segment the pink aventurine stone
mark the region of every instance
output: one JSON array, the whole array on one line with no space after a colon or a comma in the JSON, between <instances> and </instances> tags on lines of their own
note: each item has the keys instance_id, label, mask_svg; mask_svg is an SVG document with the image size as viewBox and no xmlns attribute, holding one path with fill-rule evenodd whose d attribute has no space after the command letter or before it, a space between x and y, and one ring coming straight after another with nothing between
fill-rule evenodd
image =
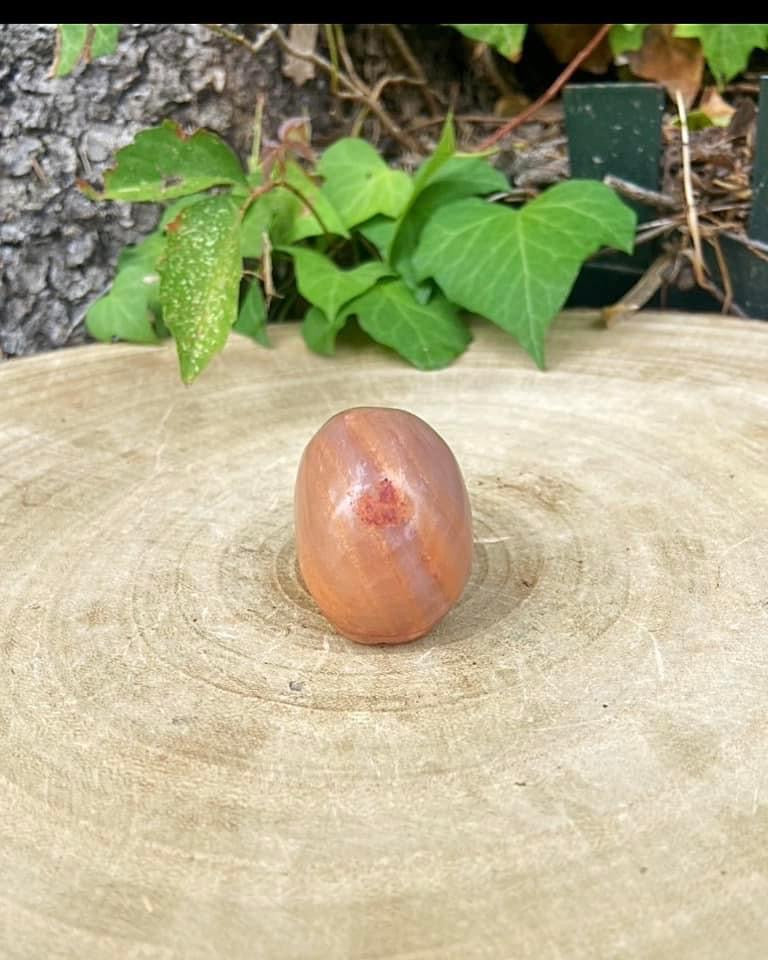
<instances>
[{"instance_id":1,"label":"pink aventurine stone","mask_svg":"<svg viewBox=\"0 0 768 960\"><path fill-rule=\"evenodd\" d=\"M460 469L447 444L426 422L404 410L361 406L344 411L329 419L310 441L301 457L295 489L295 522L298 563L305 583L324 615L345 636L362 643L399 643L413 640L429 632L457 602L469 578L472 556L471 508Z\"/></svg>"}]
</instances>

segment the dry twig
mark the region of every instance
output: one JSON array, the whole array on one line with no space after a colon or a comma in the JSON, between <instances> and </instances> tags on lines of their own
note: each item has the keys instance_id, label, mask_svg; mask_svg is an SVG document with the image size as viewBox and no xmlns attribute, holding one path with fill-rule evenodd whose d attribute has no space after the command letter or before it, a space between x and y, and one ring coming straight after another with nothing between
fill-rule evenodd
<instances>
[{"instance_id":1,"label":"dry twig","mask_svg":"<svg viewBox=\"0 0 768 960\"><path fill-rule=\"evenodd\" d=\"M332 71L330 78L331 84L331 91L335 96L338 95L338 74L339 70L338 59L338 51L336 45L334 28L332 24L323 24L324 33L330 56L331 57Z\"/></svg>"},{"instance_id":2,"label":"dry twig","mask_svg":"<svg viewBox=\"0 0 768 960\"><path fill-rule=\"evenodd\" d=\"M344 88L347 99L353 99L366 105L371 113L377 117L386 131L406 149L411 152L420 153L419 147L398 125L374 96L373 92L361 79L355 69L343 38L343 32L337 30L336 37L339 52L347 72L338 71L332 63L316 52L301 50L291 43L277 24L258 25L265 28L256 41L251 41L220 24L204 24L208 29L244 47L254 54L258 53L267 41L273 37L283 51L298 59L308 60L331 77L336 77L340 87Z\"/></svg>"},{"instance_id":3,"label":"dry twig","mask_svg":"<svg viewBox=\"0 0 768 960\"><path fill-rule=\"evenodd\" d=\"M265 94L261 93L256 96L256 104L254 112L252 146L248 161L248 169L251 174L258 168L261 158L262 131L263 123L263 116L266 99Z\"/></svg>"},{"instance_id":4,"label":"dry twig","mask_svg":"<svg viewBox=\"0 0 768 960\"><path fill-rule=\"evenodd\" d=\"M725 292L712 280L708 277L704 277L701 287L718 301L723 306L723 312L729 312L733 315L746 318L747 314L735 303L727 304L727 297ZM681 255L694 262L694 253L690 248L681 252ZM730 284L730 276L728 273L728 281Z\"/></svg>"},{"instance_id":5,"label":"dry twig","mask_svg":"<svg viewBox=\"0 0 768 960\"><path fill-rule=\"evenodd\" d=\"M614 24L604 24L584 48L578 53L550 86L545 93L519 114L507 122L497 131L481 143L477 149L481 152L486 150L493 146L505 137L513 130L529 119L546 103L553 98L566 83L578 68L589 56L609 32Z\"/></svg>"},{"instance_id":6,"label":"dry twig","mask_svg":"<svg viewBox=\"0 0 768 960\"><path fill-rule=\"evenodd\" d=\"M378 101L385 88L391 84L408 84L419 85L419 81L407 76L398 75L396 76L386 76L380 79L372 90L371 95L374 100ZM368 104L364 103L359 112L350 130L350 136L358 136L363 123L370 111ZM340 99L359 99L351 95L339 94Z\"/></svg>"},{"instance_id":7,"label":"dry twig","mask_svg":"<svg viewBox=\"0 0 768 960\"><path fill-rule=\"evenodd\" d=\"M342 24L332 24L337 51L349 76L357 87L361 89L367 86L357 72L357 71L348 49Z\"/></svg>"},{"instance_id":8,"label":"dry twig","mask_svg":"<svg viewBox=\"0 0 768 960\"><path fill-rule=\"evenodd\" d=\"M644 188L615 176L608 174L603 177L603 183L632 200L664 210L678 210L679 202L673 197L666 194Z\"/></svg>"},{"instance_id":9,"label":"dry twig","mask_svg":"<svg viewBox=\"0 0 768 960\"><path fill-rule=\"evenodd\" d=\"M435 95L430 88L427 78L420 63L416 58L402 33L395 24L381 24L382 28L386 36L390 39L413 76L414 80L422 89L422 94L428 109L432 117L441 119L441 111L437 102Z\"/></svg>"},{"instance_id":10,"label":"dry twig","mask_svg":"<svg viewBox=\"0 0 768 960\"><path fill-rule=\"evenodd\" d=\"M674 229L678 229L685 216L681 214L652 221L647 221L638 226L635 241L636 246L666 234Z\"/></svg>"},{"instance_id":11,"label":"dry twig","mask_svg":"<svg viewBox=\"0 0 768 960\"><path fill-rule=\"evenodd\" d=\"M213 24L207 23L203 25L210 30L231 41L245 47L253 54L259 53L269 40L279 29L279 24L270 24L264 25L265 28L255 41L251 41L244 36L228 29L221 24Z\"/></svg>"},{"instance_id":12,"label":"dry twig","mask_svg":"<svg viewBox=\"0 0 768 960\"><path fill-rule=\"evenodd\" d=\"M681 92L676 90L676 102L680 123L682 150L684 195L686 203L686 214L694 252L692 260L696 281L700 286L705 287L704 266L698 219L691 179L690 141L685 103Z\"/></svg>"},{"instance_id":13,"label":"dry twig","mask_svg":"<svg viewBox=\"0 0 768 960\"><path fill-rule=\"evenodd\" d=\"M454 120L458 123L469 123L481 125L497 125L499 122L499 118L493 115L473 114L454 115ZM445 120L445 116L439 116L428 119L421 119L411 124L408 128L408 132L415 132L430 127L444 124Z\"/></svg>"},{"instance_id":14,"label":"dry twig","mask_svg":"<svg viewBox=\"0 0 768 960\"><path fill-rule=\"evenodd\" d=\"M722 230L720 234L728 239L739 243L750 249L751 252L759 258L768 262L768 245L741 234L726 230Z\"/></svg>"},{"instance_id":15,"label":"dry twig","mask_svg":"<svg viewBox=\"0 0 768 960\"><path fill-rule=\"evenodd\" d=\"M602 309L601 316L606 327L613 327L622 318L643 308L659 289L667 278L675 259L675 255L670 252L665 252L657 258L643 274L634 286L615 303Z\"/></svg>"},{"instance_id":16,"label":"dry twig","mask_svg":"<svg viewBox=\"0 0 768 960\"><path fill-rule=\"evenodd\" d=\"M30 164L38 180L45 186L49 184L49 179L41 165L35 156L30 157ZM88 165L84 164L88 176ZM85 159L87 160L87 154Z\"/></svg>"},{"instance_id":17,"label":"dry twig","mask_svg":"<svg viewBox=\"0 0 768 960\"><path fill-rule=\"evenodd\" d=\"M730 273L716 233L706 239L710 245L714 250L723 284L724 299L723 302L723 312L728 313L731 309L733 301L733 291Z\"/></svg>"}]
</instances>

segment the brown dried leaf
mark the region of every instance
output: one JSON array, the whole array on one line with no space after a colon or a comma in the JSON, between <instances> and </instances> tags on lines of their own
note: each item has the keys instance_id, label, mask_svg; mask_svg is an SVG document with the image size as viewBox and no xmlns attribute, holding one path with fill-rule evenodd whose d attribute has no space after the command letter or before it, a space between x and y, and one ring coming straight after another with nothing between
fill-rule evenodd
<instances>
[{"instance_id":1,"label":"brown dried leaf","mask_svg":"<svg viewBox=\"0 0 768 960\"><path fill-rule=\"evenodd\" d=\"M560 63L567 64L585 47L603 24L534 24L534 28L549 49ZM604 74L613 62L613 54L606 36L579 68L595 74Z\"/></svg>"},{"instance_id":2,"label":"brown dried leaf","mask_svg":"<svg viewBox=\"0 0 768 960\"><path fill-rule=\"evenodd\" d=\"M754 101L748 99L744 99L739 102L731 119L728 129L729 136L733 139L747 137L754 129L757 110Z\"/></svg>"},{"instance_id":3,"label":"brown dried leaf","mask_svg":"<svg viewBox=\"0 0 768 960\"><path fill-rule=\"evenodd\" d=\"M496 101L494 108L494 115L500 117L510 117L515 116L520 113L530 105L531 101L526 95L520 92L512 92Z\"/></svg>"},{"instance_id":4,"label":"brown dried leaf","mask_svg":"<svg viewBox=\"0 0 768 960\"><path fill-rule=\"evenodd\" d=\"M735 112L735 108L728 104L718 92L716 87L712 86L707 86L703 92L698 107L698 111L706 115L716 126L723 127L727 126Z\"/></svg>"},{"instance_id":5,"label":"brown dried leaf","mask_svg":"<svg viewBox=\"0 0 768 960\"><path fill-rule=\"evenodd\" d=\"M674 24L651 24L646 28L642 47L637 51L627 52L626 56L632 71L636 76L662 83L673 98L677 89L681 92L687 108L691 106L701 85L704 66L704 57L700 43L696 40L684 39L673 37Z\"/></svg>"},{"instance_id":6,"label":"brown dried leaf","mask_svg":"<svg viewBox=\"0 0 768 960\"><path fill-rule=\"evenodd\" d=\"M285 53L282 68L283 75L293 80L296 86L302 86L306 81L315 78L315 66L310 62ZM319 24L290 24L289 39L294 47L306 53L314 52L317 39Z\"/></svg>"}]
</instances>

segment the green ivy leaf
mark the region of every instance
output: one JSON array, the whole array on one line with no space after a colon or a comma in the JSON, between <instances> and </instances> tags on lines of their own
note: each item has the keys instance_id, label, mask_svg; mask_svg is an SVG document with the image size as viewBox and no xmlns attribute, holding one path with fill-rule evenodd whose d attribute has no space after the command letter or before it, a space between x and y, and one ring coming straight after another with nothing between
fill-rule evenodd
<instances>
[{"instance_id":1,"label":"green ivy leaf","mask_svg":"<svg viewBox=\"0 0 768 960\"><path fill-rule=\"evenodd\" d=\"M257 259L262 255L263 233L268 233L273 244L292 243L309 237L322 235L326 232L345 237L349 234L336 209L322 192L318 184L295 162L289 161L282 172L276 176L275 185L270 191L261 195L249 205L243 220L241 235L241 252L243 257ZM261 172L257 170L247 177L252 186L260 186Z\"/></svg>"},{"instance_id":2,"label":"green ivy leaf","mask_svg":"<svg viewBox=\"0 0 768 960\"><path fill-rule=\"evenodd\" d=\"M420 193L431 182L435 179L440 169L455 155L455 131L451 115L446 118L440 138L433 154L422 163L416 172L413 183L413 190L408 204L401 214L400 219L405 215L409 206L413 204Z\"/></svg>"},{"instance_id":3,"label":"green ivy leaf","mask_svg":"<svg viewBox=\"0 0 768 960\"><path fill-rule=\"evenodd\" d=\"M215 196L188 207L167 227L166 255L161 265L161 282L160 293L164 321L176 340L182 380L188 384L202 372L214 354L224 346L230 330L237 318L241 265L239 234L241 212L236 202L229 196Z\"/></svg>"},{"instance_id":4,"label":"green ivy leaf","mask_svg":"<svg viewBox=\"0 0 768 960\"><path fill-rule=\"evenodd\" d=\"M160 341L153 325L153 316L139 296L122 286L113 285L110 292L93 303L89 308L86 315L86 326L89 332L94 338L104 342L119 340L138 343L153 344Z\"/></svg>"},{"instance_id":5,"label":"green ivy leaf","mask_svg":"<svg viewBox=\"0 0 768 960\"><path fill-rule=\"evenodd\" d=\"M475 199L462 200L437 210L424 228L413 262L420 279L432 275L448 297L462 307L485 316L515 336L542 369L545 363L544 340L550 323L564 303L584 260L606 244L630 253L634 243L635 213L608 188L597 181L573 180L552 187L517 211Z\"/></svg>"},{"instance_id":6,"label":"green ivy leaf","mask_svg":"<svg viewBox=\"0 0 768 960\"><path fill-rule=\"evenodd\" d=\"M233 151L215 134L202 130L188 137L176 123L167 119L160 126L139 133L133 143L118 151L116 166L104 175L105 188L102 194L84 185L85 193L95 198L130 201L164 201L206 190L215 185L245 183L245 176Z\"/></svg>"},{"instance_id":7,"label":"green ivy leaf","mask_svg":"<svg viewBox=\"0 0 768 960\"><path fill-rule=\"evenodd\" d=\"M276 215L275 197L272 192L261 196L249 206L242 220L240 241L242 258L258 259L262 256L263 242L263 236L265 232L269 234L272 223Z\"/></svg>"},{"instance_id":8,"label":"green ivy leaf","mask_svg":"<svg viewBox=\"0 0 768 960\"><path fill-rule=\"evenodd\" d=\"M729 118L725 117L718 117L717 123L707 114L703 111L698 110L687 113L687 124L689 131L697 131L716 126L726 127L730 123ZM679 127L680 123L679 118L673 125Z\"/></svg>"},{"instance_id":9,"label":"green ivy leaf","mask_svg":"<svg viewBox=\"0 0 768 960\"><path fill-rule=\"evenodd\" d=\"M181 211L194 204L208 198L207 194L202 193L182 197L167 205L161 217L158 227L159 230L164 230L169 223L176 218Z\"/></svg>"},{"instance_id":10,"label":"green ivy leaf","mask_svg":"<svg viewBox=\"0 0 768 960\"><path fill-rule=\"evenodd\" d=\"M419 168L415 175L411 197L401 213L397 221L390 249L394 248L398 243L399 235L411 210L417 202L420 196L430 185L438 180L443 169L456 159L455 152L455 133L451 116L447 116L438 144L434 152Z\"/></svg>"},{"instance_id":11,"label":"green ivy leaf","mask_svg":"<svg viewBox=\"0 0 768 960\"><path fill-rule=\"evenodd\" d=\"M291 161L286 166L285 172L281 177L293 190L278 186L265 196L267 203L273 210L272 225L270 236L274 244L289 244L308 237L322 235L327 232L345 237L349 236L343 217L332 201L298 164ZM317 220L318 215L323 223ZM309 202L311 209L304 200Z\"/></svg>"},{"instance_id":12,"label":"green ivy leaf","mask_svg":"<svg viewBox=\"0 0 768 960\"><path fill-rule=\"evenodd\" d=\"M410 266L408 253L414 242L414 238L424 221L410 215L423 193L437 178L442 168L455 156L455 133L452 118L450 114L445 120L437 146L433 154L422 163L415 175L411 196L396 222L386 256L390 263L398 263L398 269L420 303L424 303L429 299L430 289L428 285L418 283Z\"/></svg>"},{"instance_id":13,"label":"green ivy leaf","mask_svg":"<svg viewBox=\"0 0 768 960\"><path fill-rule=\"evenodd\" d=\"M90 47L90 52L91 58L95 58L108 55L112 53L117 49L118 37L120 28L120 24L93 24L93 35Z\"/></svg>"},{"instance_id":14,"label":"green ivy leaf","mask_svg":"<svg viewBox=\"0 0 768 960\"><path fill-rule=\"evenodd\" d=\"M318 172L326 179L321 191L338 211L344 224L351 227L368 220L378 214L396 218L404 208L410 197L412 189L411 179L406 173L389 168L372 146L363 140L355 138L345 138L338 141L325 151L318 164Z\"/></svg>"},{"instance_id":15,"label":"green ivy leaf","mask_svg":"<svg viewBox=\"0 0 768 960\"><path fill-rule=\"evenodd\" d=\"M56 48L50 76L64 76L70 73L81 60L88 32L88 24L57 24Z\"/></svg>"},{"instance_id":16,"label":"green ivy leaf","mask_svg":"<svg viewBox=\"0 0 768 960\"><path fill-rule=\"evenodd\" d=\"M363 235L376 249L383 259L387 259L389 249L395 233L396 221L383 215L377 215L354 228Z\"/></svg>"},{"instance_id":17,"label":"green ivy leaf","mask_svg":"<svg viewBox=\"0 0 768 960\"><path fill-rule=\"evenodd\" d=\"M388 255L389 261L416 296L421 301L429 287L414 266L413 259L423 228L436 211L447 204L474 194L470 191L465 193L461 184L451 183L429 185L411 208L396 232Z\"/></svg>"},{"instance_id":18,"label":"green ivy leaf","mask_svg":"<svg viewBox=\"0 0 768 960\"><path fill-rule=\"evenodd\" d=\"M429 179L429 186L440 183L448 183L461 185L466 196L473 195L483 196L491 193L509 191L509 183L507 177L499 170L493 167L485 157L472 154L456 153L448 158Z\"/></svg>"},{"instance_id":19,"label":"green ivy leaf","mask_svg":"<svg viewBox=\"0 0 768 960\"><path fill-rule=\"evenodd\" d=\"M57 24L56 49L50 75L60 77L70 73L81 61L88 62L95 58L113 53L116 50L120 24Z\"/></svg>"},{"instance_id":20,"label":"green ivy leaf","mask_svg":"<svg viewBox=\"0 0 768 960\"><path fill-rule=\"evenodd\" d=\"M491 45L512 62L519 60L526 31L527 24L445 24L453 27L469 38Z\"/></svg>"},{"instance_id":21,"label":"green ivy leaf","mask_svg":"<svg viewBox=\"0 0 768 960\"><path fill-rule=\"evenodd\" d=\"M614 24L609 33L609 41L613 55L617 56L623 53L639 50L643 43L645 30L648 24Z\"/></svg>"},{"instance_id":22,"label":"green ivy leaf","mask_svg":"<svg viewBox=\"0 0 768 960\"><path fill-rule=\"evenodd\" d=\"M391 276L392 272L385 264L375 261L370 261L351 269L340 269L328 257L309 249L289 246L277 248L293 256L295 267L297 286L302 296L312 304L320 308L330 322L334 322L343 306L369 289L382 277Z\"/></svg>"},{"instance_id":23,"label":"green ivy leaf","mask_svg":"<svg viewBox=\"0 0 768 960\"><path fill-rule=\"evenodd\" d=\"M484 158L467 155L455 155L448 158L431 176L399 223L389 251L389 261L420 300L427 288L420 282L412 261L423 227L438 209L454 201L471 196L481 196L496 192L506 191L510 188L506 177L499 171L493 168Z\"/></svg>"},{"instance_id":24,"label":"green ivy leaf","mask_svg":"<svg viewBox=\"0 0 768 960\"><path fill-rule=\"evenodd\" d=\"M252 279L241 304L237 320L232 328L239 333L249 337L265 347L271 347L267 334L266 327L267 312L261 285L257 279Z\"/></svg>"},{"instance_id":25,"label":"green ivy leaf","mask_svg":"<svg viewBox=\"0 0 768 960\"><path fill-rule=\"evenodd\" d=\"M107 342L117 339L141 343L157 343L159 339L156 324L159 312L159 277L157 273L158 260L164 249L165 239L161 232L155 232L138 245L126 248L120 255L116 275L109 292L90 305L86 317L86 326L91 335L100 340Z\"/></svg>"},{"instance_id":26,"label":"green ivy leaf","mask_svg":"<svg viewBox=\"0 0 768 960\"><path fill-rule=\"evenodd\" d=\"M313 352L323 355L330 356L334 354L336 337L346 322L347 317L343 316L332 321L327 316L318 306L311 306L306 313L302 325L302 335L307 345Z\"/></svg>"},{"instance_id":27,"label":"green ivy leaf","mask_svg":"<svg viewBox=\"0 0 768 960\"><path fill-rule=\"evenodd\" d=\"M345 312L348 316L356 315L360 326L376 341L393 349L415 366L424 370L438 369L449 364L466 349L472 338L465 324L459 319L456 307L439 294L427 304L419 303L405 284L397 279L378 284L346 307Z\"/></svg>"},{"instance_id":28,"label":"green ivy leaf","mask_svg":"<svg viewBox=\"0 0 768 960\"><path fill-rule=\"evenodd\" d=\"M718 85L722 87L735 76L746 68L751 51L756 47L765 48L768 44L768 24L677 24L674 33L676 37L700 39L705 57Z\"/></svg>"}]
</instances>

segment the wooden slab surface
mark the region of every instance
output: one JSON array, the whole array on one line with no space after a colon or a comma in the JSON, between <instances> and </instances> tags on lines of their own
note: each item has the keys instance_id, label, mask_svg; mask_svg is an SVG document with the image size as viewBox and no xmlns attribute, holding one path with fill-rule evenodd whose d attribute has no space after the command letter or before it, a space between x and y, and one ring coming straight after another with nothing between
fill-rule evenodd
<instances>
[{"instance_id":1,"label":"wooden slab surface","mask_svg":"<svg viewBox=\"0 0 768 960\"><path fill-rule=\"evenodd\" d=\"M0 375L0 954L6 960L520 960L668 960L754 960L768 953L768 323L649 313L606 332L587 314L560 319L551 339L549 372L540 374L509 338L485 325L462 360L440 373L419 373L376 346L326 360L309 354L293 326L277 331L272 352L237 338L192 388L181 387L171 347L91 346L2 364ZM292 487L299 456L313 431L334 412L360 403L402 406L429 421L451 445L464 471L475 514L475 570L462 603L431 637L399 649L355 646L329 630L297 578L292 538Z\"/></svg>"}]
</instances>

